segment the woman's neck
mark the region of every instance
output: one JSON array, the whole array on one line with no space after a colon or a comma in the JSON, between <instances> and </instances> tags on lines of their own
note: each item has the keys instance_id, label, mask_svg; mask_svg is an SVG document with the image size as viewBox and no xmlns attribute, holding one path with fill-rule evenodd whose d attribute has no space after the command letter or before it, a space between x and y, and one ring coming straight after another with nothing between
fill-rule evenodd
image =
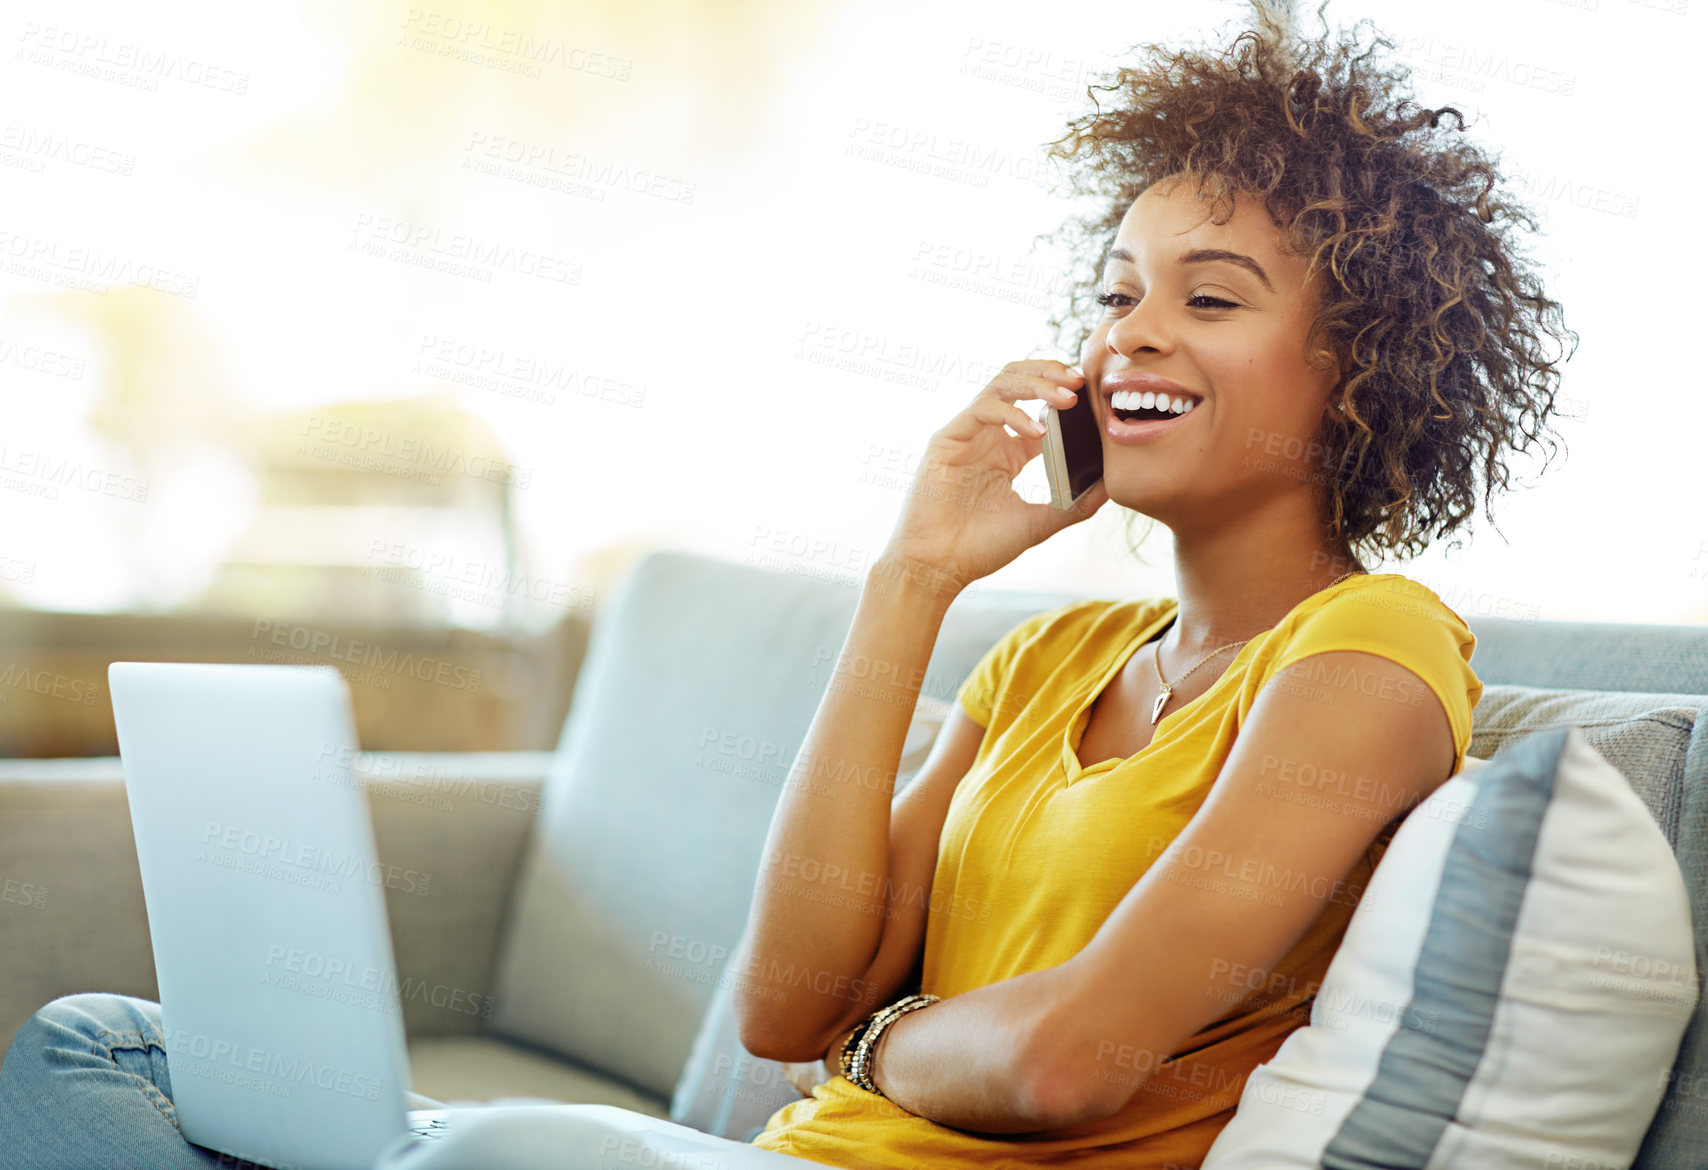
<instances>
[{"instance_id":1,"label":"woman's neck","mask_svg":"<svg viewBox=\"0 0 1708 1170\"><path fill-rule=\"evenodd\" d=\"M1177 617L1171 624L1171 643L1179 654L1207 652L1226 643L1242 641L1274 626L1299 603L1345 575L1364 570L1346 545L1282 540L1186 543L1176 538Z\"/></svg>"}]
</instances>

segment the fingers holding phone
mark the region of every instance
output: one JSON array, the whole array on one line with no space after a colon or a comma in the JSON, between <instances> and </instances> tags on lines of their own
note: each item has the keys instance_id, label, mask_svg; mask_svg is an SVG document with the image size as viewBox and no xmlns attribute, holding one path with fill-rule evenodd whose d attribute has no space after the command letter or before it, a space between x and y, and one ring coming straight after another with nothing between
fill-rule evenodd
<instances>
[{"instance_id":1,"label":"fingers holding phone","mask_svg":"<svg viewBox=\"0 0 1708 1170\"><path fill-rule=\"evenodd\" d=\"M973 400L932 436L884 556L933 567L963 585L994 571L1060 529L1088 518L1108 499L1099 481L1084 489L1067 510L1027 502L1013 489L1013 481L1028 463L1046 449L1046 433L1019 402L1038 401L1059 412L1082 405L1091 413L1083 374L1064 363L1047 358L1009 362Z\"/></svg>"},{"instance_id":2,"label":"fingers holding phone","mask_svg":"<svg viewBox=\"0 0 1708 1170\"><path fill-rule=\"evenodd\" d=\"M1101 429L1088 392L1067 408L1048 407L1045 413L1042 449L1051 496L1051 506L1060 512L1070 510L1101 482L1103 475L1103 446Z\"/></svg>"}]
</instances>

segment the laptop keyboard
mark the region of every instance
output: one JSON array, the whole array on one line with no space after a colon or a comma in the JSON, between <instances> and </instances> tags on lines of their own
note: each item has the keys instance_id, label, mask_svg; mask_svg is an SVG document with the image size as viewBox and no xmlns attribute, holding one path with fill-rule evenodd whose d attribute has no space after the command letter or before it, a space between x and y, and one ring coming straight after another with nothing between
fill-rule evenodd
<instances>
[{"instance_id":1,"label":"laptop keyboard","mask_svg":"<svg viewBox=\"0 0 1708 1170\"><path fill-rule=\"evenodd\" d=\"M434 1139L442 1137L447 1126L442 1118L435 1117L424 1121L411 1121L409 1127L412 1134L423 1138Z\"/></svg>"}]
</instances>

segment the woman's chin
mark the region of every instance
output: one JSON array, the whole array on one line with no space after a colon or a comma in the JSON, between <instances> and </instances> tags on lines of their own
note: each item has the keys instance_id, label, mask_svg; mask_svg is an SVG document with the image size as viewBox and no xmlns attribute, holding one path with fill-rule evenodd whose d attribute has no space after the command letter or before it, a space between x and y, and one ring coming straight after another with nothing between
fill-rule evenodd
<instances>
[{"instance_id":1,"label":"woman's chin","mask_svg":"<svg viewBox=\"0 0 1708 1170\"><path fill-rule=\"evenodd\" d=\"M1110 502L1118 506L1157 519L1155 510L1163 504L1154 484L1131 483L1122 477L1111 477L1105 473L1104 482Z\"/></svg>"}]
</instances>

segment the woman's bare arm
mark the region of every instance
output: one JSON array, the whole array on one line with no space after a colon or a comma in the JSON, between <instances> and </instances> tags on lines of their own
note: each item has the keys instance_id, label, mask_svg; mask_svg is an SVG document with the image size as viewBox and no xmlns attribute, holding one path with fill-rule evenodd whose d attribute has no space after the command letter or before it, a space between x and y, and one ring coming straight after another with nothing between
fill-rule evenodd
<instances>
[{"instance_id":1,"label":"woman's bare arm","mask_svg":"<svg viewBox=\"0 0 1708 1170\"><path fill-rule=\"evenodd\" d=\"M928 758L905 791L895 799L891 812L890 845L892 876L882 938L877 955L864 978L865 989L872 993L870 1001L847 1004L842 1018L833 1027L820 1059L788 1063L790 1080L805 1094L837 1073L842 1044L853 1027L873 1009L921 990L930 891L948 808L960 782L972 766L986 731L956 703L934 742Z\"/></svg>"},{"instance_id":2,"label":"woman's bare arm","mask_svg":"<svg viewBox=\"0 0 1708 1170\"><path fill-rule=\"evenodd\" d=\"M967 731L954 735L897 802L892 824L891 801L908 725L952 593L884 561L870 571L832 678L785 785L766 840L746 934L735 958L740 980L734 1005L743 1045L757 1056L788 1061L819 1060L833 1038L879 1005L881 996L898 985L917 960L942 814L970 760ZM908 860L892 868L892 852ZM956 706L959 718L982 733Z\"/></svg>"},{"instance_id":3,"label":"woman's bare arm","mask_svg":"<svg viewBox=\"0 0 1708 1170\"><path fill-rule=\"evenodd\" d=\"M1145 1079L1227 1006L1215 992L1228 982L1227 970L1272 970L1331 899L1355 896L1339 883L1394 813L1413 806L1446 779L1455 757L1451 728L1441 705L1398 703L1387 697L1426 685L1402 666L1363 652L1336 651L1314 656L1342 686L1265 687L1204 805L1106 920L1090 943L1068 962L976 988L898 1019L876 1045L874 1080L895 1103L938 1124L980 1133L1016 1133L1063 1127L1110 1115L1122 1108ZM1302 800L1285 778L1301 763L1360 780L1332 812Z\"/></svg>"},{"instance_id":4,"label":"woman's bare arm","mask_svg":"<svg viewBox=\"0 0 1708 1170\"><path fill-rule=\"evenodd\" d=\"M1066 512L1026 501L1013 488L1013 480L1043 449L1037 423L1017 402L1041 399L1060 408L1073 404L1084 375L1053 359L1010 361L970 403L931 437L891 539L866 580L832 678L774 812L758 876L747 930L737 950L736 1014L741 1040L754 1054L792 1062L819 1059L846 1022L879 1006L880 992L914 966L918 944L897 936L893 953L882 949L895 878L912 880L927 902L935 851L892 848L891 797L908 725L944 617L958 590L1008 564L1022 552L1062 529L1090 518L1109 497L1101 482ZM946 768L920 806L945 804L958 778ZM894 856L912 857L908 875L891 870ZM873 985L865 980L883 962ZM933 834L910 828L920 840Z\"/></svg>"}]
</instances>

